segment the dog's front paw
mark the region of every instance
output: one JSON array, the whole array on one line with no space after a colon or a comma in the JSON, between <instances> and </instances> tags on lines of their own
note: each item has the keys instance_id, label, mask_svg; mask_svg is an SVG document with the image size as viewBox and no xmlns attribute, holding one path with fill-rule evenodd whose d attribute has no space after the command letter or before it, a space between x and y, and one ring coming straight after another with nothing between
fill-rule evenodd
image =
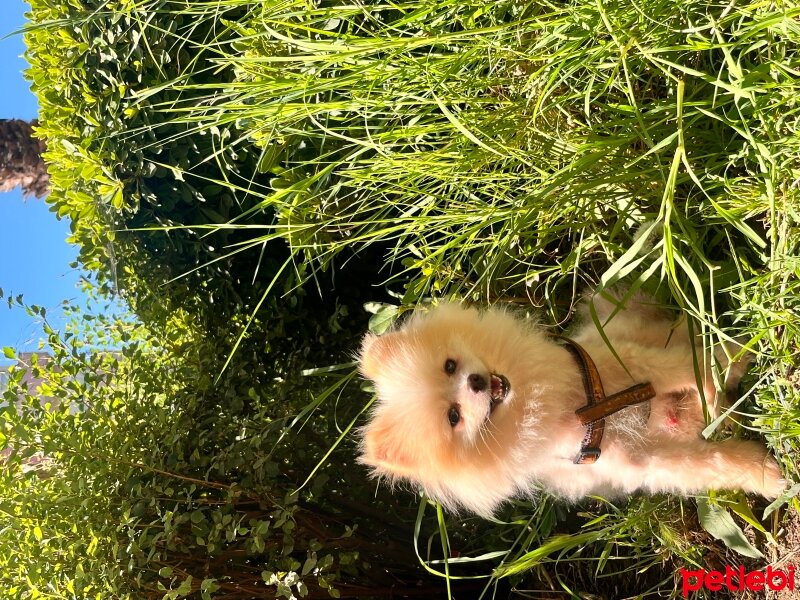
<instances>
[{"instance_id":1,"label":"dog's front paw","mask_svg":"<svg viewBox=\"0 0 800 600\"><path fill-rule=\"evenodd\" d=\"M771 456L767 456L763 463L763 471L760 480L756 482L756 492L769 499L774 499L781 495L787 488L787 481L783 476L780 467L775 459Z\"/></svg>"}]
</instances>

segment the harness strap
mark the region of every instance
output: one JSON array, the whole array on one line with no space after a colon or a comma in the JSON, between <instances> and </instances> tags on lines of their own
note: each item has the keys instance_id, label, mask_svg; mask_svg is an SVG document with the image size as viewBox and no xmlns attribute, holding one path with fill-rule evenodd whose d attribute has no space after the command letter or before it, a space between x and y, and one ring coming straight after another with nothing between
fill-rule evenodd
<instances>
[{"instance_id":1,"label":"harness strap","mask_svg":"<svg viewBox=\"0 0 800 600\"><path fill-rule=\"evenodd\" d=\"M605 395L600 376L596 366L587 352L575 341L559 335L553 335L564 342L564 347L573 355L580 369L587 401L586 405L576 410L576 415L586 431L578 456L574 459L575 464L593 464L599 459L601 452L600 446L605 428L605 417L629 406L643 402L652 398L657 394L649 382L637 384L609 396Z\"/></svg>"}]
</instances>

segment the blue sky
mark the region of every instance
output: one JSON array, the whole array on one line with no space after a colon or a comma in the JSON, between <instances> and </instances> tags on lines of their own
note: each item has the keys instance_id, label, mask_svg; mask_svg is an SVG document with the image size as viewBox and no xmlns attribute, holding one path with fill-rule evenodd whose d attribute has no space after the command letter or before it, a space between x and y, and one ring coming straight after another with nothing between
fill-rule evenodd
<instances>
[{"instance_id":1,"label":"blue sky","mask_svg":"<svg viewBox=\"0 0 800 600\"><path fill-rule=\"evenodd\" d=\"M59 221L42 200L33 199L23 200L19 190L0 194L0 285L6 296L23 294L26 303L41 305L48 309L48 318L61 314L60 305L64 299L83 300L77 285L81 272L68 267L77 255L77 249L66 243L70 223L66 220ZM24 24L24 14L30 7L22 0L0 0L0 90L0 118L18 118L28 120L35 118L38 111L36 100L22 74L28 63L20 56L25 52L21 34L6 37ZM0 347L11 346L18 350L35 349L42 329L29 316L19 309L9 310L6 302L0 302Z\"/></svg>"}]
</instances>

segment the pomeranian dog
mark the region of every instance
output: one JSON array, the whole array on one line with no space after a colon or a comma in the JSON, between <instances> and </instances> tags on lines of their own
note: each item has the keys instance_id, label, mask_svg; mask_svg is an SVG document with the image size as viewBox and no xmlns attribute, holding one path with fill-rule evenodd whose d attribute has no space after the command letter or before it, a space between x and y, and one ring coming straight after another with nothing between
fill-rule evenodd
<instances>
[{"instance_id":1,"label":"pomeranian dog","mask_svg":"<svg viewBox=\"0 0 800 600\"><path fill-rule=\"evenodd\" d=\"M405 324L383 335L368 334L363 341L359 361L361 374L374 382L378 399L367 424L361 429L361 462L391 482L406 481L422 487L427 495L454 511L462 507L484 516L491 515L503 501L515 496L530 496L538 489L571 501L593 494L614 498L637 492L703 493L709 489L738 489L774 498L786 487L777 463L759 442L738 440L708 441L700 436L706 423L702 399L713 416L725 392L717 393L711 375L710 356L704 356L702 346L691 338L685 322L677 324L645 298L637 297L622 307L616 302L596 296L592 300L607 343L583 306L581 324L570 337L589 354L607 394L649 381L655 394L651 400L623 409L606 419L599 457L593 464L575 464L588 430L575 413L588 402L581 366L565 345L528 320L498 307L481 311L451 303L415 313ZM735 387L745 368L735 363L728 368L728 389Z\"/></svg>"}]
</instances>

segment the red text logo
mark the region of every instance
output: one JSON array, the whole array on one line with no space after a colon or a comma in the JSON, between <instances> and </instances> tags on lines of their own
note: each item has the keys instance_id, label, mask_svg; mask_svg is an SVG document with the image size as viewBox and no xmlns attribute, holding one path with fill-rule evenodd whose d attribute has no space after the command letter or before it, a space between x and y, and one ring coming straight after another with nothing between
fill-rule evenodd
<instances>
[{"instance_id":1,"label":"red text logo","mask_svg":"<svg viewBox=\"0 0 800 600\"><path fill-rule=\"evenodd\" d=\"M795 568L792 564L784 570L774 569L769 565L764 571L752 571L746 572L743 566L736 568L727 566L724 572L720 571L690 570L682 568L680 572L682 581L682 597L688 597L689 593L703 589L714 592L722 590L737 591L747 590L752 591L773 590L778 591L795 589Z\"/></svg>"}]
</instances>

